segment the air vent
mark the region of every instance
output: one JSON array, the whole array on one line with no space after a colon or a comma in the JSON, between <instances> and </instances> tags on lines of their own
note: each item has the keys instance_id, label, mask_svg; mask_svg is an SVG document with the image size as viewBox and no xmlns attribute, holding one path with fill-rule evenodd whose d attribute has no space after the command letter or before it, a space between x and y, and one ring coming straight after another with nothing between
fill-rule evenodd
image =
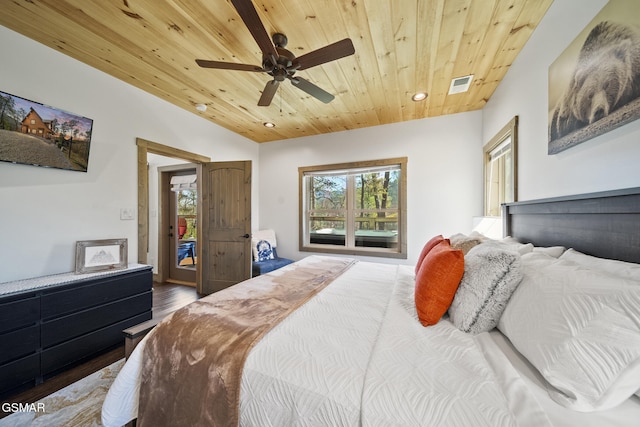
<instances>
[{"instance_id":1,"label":"air vent","mask_svg":"<svg viewBox=\"0 0 640 427\"><path fill-rule=\"evenodd\" d=\"M469 89L470 84L473 78L473 75L467 75L469 76L460 77L452 79L450 87L448 94L455 94L465 92Z\"/></svg>"}]
</instances>

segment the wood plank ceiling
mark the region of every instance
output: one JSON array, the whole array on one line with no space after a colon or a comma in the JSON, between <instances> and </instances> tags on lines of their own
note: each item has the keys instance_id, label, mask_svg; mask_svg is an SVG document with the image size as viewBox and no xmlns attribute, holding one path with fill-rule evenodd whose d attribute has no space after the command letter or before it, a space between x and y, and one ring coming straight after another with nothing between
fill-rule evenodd
<instances>
[{"instance_id":1,"label":"wood plank ceiling","mask_svg":"<svg viewBox=\"0 0 640 427\"><path fill-rule=\"evenodd\" d=\"M355 47L355 55L297 73L337 97L327 105L296 88L288 81L282 82L270 107L258 107L257 102L270 76L263 73L199 68L194 62L195 58L260 65L262 60L260 50L229 0L3 0L0 24L37 41L257 142L264 142L373 126L482 109L552 2L545 0L252 0L269 35L278 32L286 34L289 40L288 49L298 56L347 37L351 38ZM448 95L451 79L474 74L469 92ZM413 102L410 97L420 90L429 94L425 101ZM195 111L195 104L207 104L206 112ZM275 122L275 129L264 128L263 122Z\"/></svg>"}]
</instances>

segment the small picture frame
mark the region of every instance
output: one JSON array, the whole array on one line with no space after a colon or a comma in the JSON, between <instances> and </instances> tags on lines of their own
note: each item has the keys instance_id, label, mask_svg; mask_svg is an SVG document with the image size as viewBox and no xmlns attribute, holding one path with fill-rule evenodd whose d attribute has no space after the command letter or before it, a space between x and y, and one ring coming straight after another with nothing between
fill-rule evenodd
<instances>
[{"instance_id":1,"label":"small picture frame","mask_svg":"<svg viewBox=\"0 0 640 427\"><path fill-rule=\"evenodd\" d=\"M76 252L75 273L79 274L110 270L117 270L127 268L127 239L105 239L99 240L76 241Z\"/></svg>"}]
</instances>

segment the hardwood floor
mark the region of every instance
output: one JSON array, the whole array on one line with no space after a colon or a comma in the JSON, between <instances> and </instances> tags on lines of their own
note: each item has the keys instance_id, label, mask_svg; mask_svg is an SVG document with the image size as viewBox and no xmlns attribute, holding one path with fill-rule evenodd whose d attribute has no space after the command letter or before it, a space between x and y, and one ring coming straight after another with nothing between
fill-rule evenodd
<instances>
[{"instance_id":1,"label":"hardwood floor","mask_svg":"<svg viewBox=\"0 0 640 427\"><path fill-rule=\"evenodd\" d=\"M73 383L84 377L105 367L124 357L124 344L123 344L77 366L49 379L43 383L14 395L3 397L0 402L32 403ZM153 283L153 319L161 319L181 307L200 298L195 288L188 286L164 283ZM0 419L9 414L0 409Z\"/></svg>"},{"instance_id":2,"label":"hardwood floor","mask_svg":"<svg viewBox=\"0 0 640 427\"><path fill-rule=\"evenodd\" d=\"M154 283L153 288L153 319L162 319L168 314L185 305L198 299L199 297L196 291L195 287L165 283Z\"/></svg>"}]
</instances>

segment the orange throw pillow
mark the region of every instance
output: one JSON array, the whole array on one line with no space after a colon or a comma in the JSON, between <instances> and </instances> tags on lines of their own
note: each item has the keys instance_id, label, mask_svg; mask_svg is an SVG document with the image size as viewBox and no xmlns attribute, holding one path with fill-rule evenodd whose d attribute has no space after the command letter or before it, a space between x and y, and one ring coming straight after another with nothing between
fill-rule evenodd
<instances>
[{"instance_id":1,"label":"orange throw pillow","mask_svg":"<svg viewBox=\"0 0 640 427\"><path fill-rule=\"evenodd\" d=\"M448 240L449 239L444 239L442 235L437 235L430 239L424 246L418 258L415 268L415 274L417 275L419 271L421 265L427 254L438 244L444 240Z\"/></svg>"},{"instance_id":2,"label":"orange throw pillow","mask_svg":"<svg viewBox=\"0 0 640 427\"><path fill-rule=\"evenodd\" d=\"M451 304L464 273L464 253L460 250L452 249L448 241L442 241L429 251L423 261L416 276L415 297L416 308L419 320L423 326L435 325L447 311Z\"/></svg>"}]
</instances>

